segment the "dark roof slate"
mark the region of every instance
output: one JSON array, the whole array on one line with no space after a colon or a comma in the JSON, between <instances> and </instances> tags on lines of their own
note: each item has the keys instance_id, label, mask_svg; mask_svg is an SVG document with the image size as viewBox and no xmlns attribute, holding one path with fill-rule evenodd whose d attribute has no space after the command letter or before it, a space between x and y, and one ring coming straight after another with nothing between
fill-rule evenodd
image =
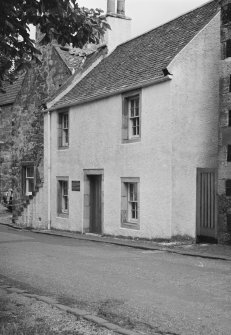
<instances>
[{"instance_id":1,"label":"dark roof slate","mask_svg":"<svg viewBox=\"0 0 231 335\"><path fill-rule=\"evenodd\" d=\"M12 104L14 103L19 92L21 88L23 80L25 76L25 74L23 74L15 81L11 84L8 82L4 82L3 84L3 88L5 91L5 93L0 92L0 106L2 106Z\"/></svg>"},{"instance_id":2,"label":"dark roof slate","mask_svg":"<svg viewBox=\"0 0 231 335\"><path fill-rule=\"evenodd\" d=\"M68 93L55 104L51 109L56 109L85 102L99 98L109 94L116 94L122 89L127 89L140 84L163 77L162 69L167 67L173 59L190 41L215 15L219 10L218 0L214 0L173 20L150 31L118 46L109 56L104 59Z\"/></svg>"},{"instance_id":3,"label":"dark roof slate","mask_svg":"<svg viewBox=\"0 0 231 335\"><path fill-rule=\"evenodd\" d=\"M81 56L81 62L78 67L75 71L73 75L68 78L58 90L54 92L54 94L46 99L45 102L47 103L51 101L56 97L62 92L67 89L69 85L71 85L73 81L74 81L76 76L79 76L79 73L86 71L95 61L101 57L106 55L107 51L107 49L106 45L102 45L97 47L96 51L87 55L85 55L84 59Z\"/></svg>"}]
</instances>

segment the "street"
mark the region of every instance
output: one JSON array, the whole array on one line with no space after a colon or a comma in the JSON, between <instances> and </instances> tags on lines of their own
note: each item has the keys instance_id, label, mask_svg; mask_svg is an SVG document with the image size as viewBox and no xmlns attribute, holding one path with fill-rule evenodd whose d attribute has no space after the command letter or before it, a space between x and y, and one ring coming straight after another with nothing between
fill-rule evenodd
<instances>
[{"instance_id":1,"label":"street","mask_svg":"<svg viewBox=\"0 0 231 335\"><path fill-rule=\"evenodd\" d=\"M180 334L184 335L199 334L221 334L230 335L231 323L231 263L227 261L203 259L198 257L190 257L157 251L145 251L125 247L33 233L28 231L18 231L0 224L0 276L20 288L30 289L34 292L56 297L61 302L68 305L86 309L102 317L129 329L133 329L144 334Z\"/></svg>"}]
</instances>

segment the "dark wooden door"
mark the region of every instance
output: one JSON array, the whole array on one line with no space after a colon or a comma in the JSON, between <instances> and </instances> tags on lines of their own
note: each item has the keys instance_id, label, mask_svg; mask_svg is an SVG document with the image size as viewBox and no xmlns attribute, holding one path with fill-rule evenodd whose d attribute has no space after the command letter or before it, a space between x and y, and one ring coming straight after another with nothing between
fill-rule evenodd
<instances>
[{"instance_id":1,"label":"dark wooden door","mask_svg":"<svg viewBox=\"0 0 231 335\"><path fill-rule=\"evenodd\" d=\"M89 176L90 184L90 232L93 233L101 234L102 230L102 216L101 211L102 207L101 206L101 181L102 179L101 175L91 175Z\"/></svg>"},{"instance_id":2,"label":"dark wooden door","mask_svg":"<svg viewBox=\"0 0 231 335\"><path fill-rule=\"evenodd\" d=\"M203 239L207 239L216 240L217 238L217 210L216 187L216 169L198 169L197 172L197 237L199 241Z\"/></svg>"}]
</instances>

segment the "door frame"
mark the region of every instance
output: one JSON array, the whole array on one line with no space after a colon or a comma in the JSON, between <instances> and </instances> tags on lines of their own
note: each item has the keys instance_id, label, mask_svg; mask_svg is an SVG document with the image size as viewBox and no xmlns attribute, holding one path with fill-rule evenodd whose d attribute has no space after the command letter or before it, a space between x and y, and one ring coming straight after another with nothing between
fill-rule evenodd
<instances>
[{"instance_id":1,"label":"door frame","mask_svg":"<svg viewBox=\"0 0 231 335\"><path fill-rule=\"evenodd\" d=\"M213 241L211 240L217 241L218 233L218 221L217 200L217 169L215 168L197 168L196 185L196 238L197 242L200 242L200 237L202 236L202 238L204 237L204 240ZM200 235L201 231L200 213L200 209L201 201L200 203L201 198L200 187L199 188L201 175L203 172L206 173L214 173L214 207L215 205L214 212L215 227L214 230L214 236L208 236Z\"/></svg>"},{"instance_id":2,"label":"door frame","mask_svg":"<svg viewBox=\"0 0 231 335\"><path fill-rule=\"evenodd\" d=\"M85 169L83 170L84 174L84 192L83 207L84 205L83 212L83 227L82 229L83 233L89 233L90 229L90 181L89 176L101 176L101 234L103 234L104 230L104 214L103 216L104 210L104 170L102 169Z\"/></svg>"}]
</instances>

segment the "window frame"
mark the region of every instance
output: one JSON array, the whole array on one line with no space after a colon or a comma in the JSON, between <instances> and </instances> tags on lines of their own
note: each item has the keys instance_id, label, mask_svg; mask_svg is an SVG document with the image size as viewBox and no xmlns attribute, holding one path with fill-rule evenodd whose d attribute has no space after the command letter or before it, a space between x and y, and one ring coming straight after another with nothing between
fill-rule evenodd
<instances>
[{"instance_id":1,"label":"window frame","mask_svg":"<svg viewBox=\"0 0 231 335\"><path fill-rule=\"evenodd\" d=\"M34 163L31 162L27 162L22 164L22 194L25 196L32 196L35 189L36 178L35 169ZM33 174L34 175L30 176L28 174L28 169L31 169ZM29 191L30 185L30 181L33 180L32 185L32 189L33 190Z\"/></svg>"},{"instance_id":2,"label":"window frame","mask_svg":"<svg viewBox=\"0 0 231 335\"><path fill-rule=\"evenodd\" d=\"M69 196L70 192L69 187L69 178L67 177L57 177L57 214L60 218L61 217L67 218L69 215L69 209L70 211L69 204ZM64 209L65 206L67 205L67 210L66 208ZM66 183L66 187L65 185Z\"/></svg>"},{"instance_id":3,"label":"window frame","mask_svg":"<svg viewBox=\"0 0 231 335\"><path fill-rule=\"evenodd\" d=\"M228 110L228 127L231 127L231 110Z\"/></svg>"},{"instance_id":4,"label":"window frame","mask_svg":"<svg viewBox=\"0 0 231 335\"><path fill-rule=\"evenodd\" d=\"M142 118L141 120L142 114L142 97L141 90L137 90L135 91L129 92L122 95L122 143L126 143L137 142L141 141L141 132ZM132 107L132 102L134 102L134 104ZM138 100L138 103L135 102ZM137 110L138 108L138 112L137 114ZM135 129L135 134L134 132Z\"/></svg>"},{"instance_id":5,"label":"window frame","mask_svg":"<svg viewBox=\"0 0 231 335\"><path fill-rule=\"evenodd\" d=\"M69 148L70 140L70 129L69 125L70 125L69 115L69 111L68 110L65 110L58 112L58 149L67 149ZM66 118L67 118L67 122L65 122Z\"/></svg>"},{"instance_id":6,"label":"window frame","mask_svg":"<svg viewBox=\"0 0 231 335\"><path fill-rule=\"evenodd\" d=\"M225 43L225 58L230 58L231 56L231 39L228 39Z\"/></svg>"},{"instance_id":7,"label":"window frame","mask_svg":"<svg viewBox=\"0 0 231 335\"><path fill-rule=\"evenodd\" d=\"M225 183L225 187L226 195L227 197L231 197L231 179L227 179Z\"/></svg>"},{"instance_id":8,"label":"window frame","mask_svg":"<svg viewBox=\"0 0 231 335\"><path fill-rule=\"evenodd\" d=\"M131 177L127 178L123 178L122 176L121 181L121 227L124 228L140 230L140 178L137 177L133 178ZM131 189L133 190L131 193Z\"/></svg>"},{"instance_id":9,"label":"window frame","mask_svg":"<svg viewBox=\"0 0 231 335\"><path fill-rule=\"evenodd\" d=\"M229 143L227 146L227 162L231 162L231 146Z\"/></svg>"}]
</instances>

